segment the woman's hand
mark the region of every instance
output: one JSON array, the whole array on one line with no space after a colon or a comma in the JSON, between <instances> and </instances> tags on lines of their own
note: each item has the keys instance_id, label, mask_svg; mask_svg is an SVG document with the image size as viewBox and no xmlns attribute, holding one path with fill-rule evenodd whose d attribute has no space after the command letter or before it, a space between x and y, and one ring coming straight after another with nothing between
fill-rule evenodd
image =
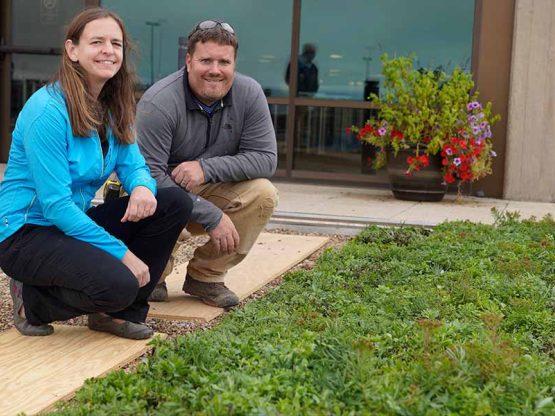
<instances>
[{"instance_id":1,"label":"woman's hand","mask_svg":"<svg viewBox=\"0 0 555 416\"><path fill-rule=\"evenodd\" d=\"M149 283L150 279L150 275L148 266L140 259L136 256L128 249L121 261L127 266L137 279L140 287L142 287Z\"/></svg>"},{"instance_id":2,"label":"woman's hand","mask_svg":"<svg viewBox=\"0 0 555 416\"><path fill-rule=\"evenodd\" d=\"M136 186L130 196L127 208L121 222L131 221L132 222L137 222L154 214L157 205L157 201L150 189L144 186Z\"/></svg>"}]
</instances>

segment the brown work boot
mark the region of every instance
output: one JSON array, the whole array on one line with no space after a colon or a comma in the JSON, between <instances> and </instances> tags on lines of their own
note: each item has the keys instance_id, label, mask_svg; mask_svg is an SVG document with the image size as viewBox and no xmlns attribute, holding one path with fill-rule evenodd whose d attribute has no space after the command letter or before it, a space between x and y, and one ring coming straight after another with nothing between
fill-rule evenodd
<instances>
[{"instance_id":1,"label":"brown work boot","mask_svg":"<svg viewBox=\"0 0 555 416\"><path fill-rule=\"evenodd\" d=\"M175 262L175 257L173 253L170 256L168 261L162 274L159 282L149 296L147 300L150 302L163 302L168 301L168 295L167 286L164 280L172 273Z\"/></svg>"},{"instance_id":2,"label":"brown work boot","mask_svg":"<svg viewBox=\"0 0 555 416\"><path fill-rule=\"evenodd\" d=\"M163 302L168 301L168 294L166 282L162 282L162 283L157 284L154 289L151 293L148 298L148 301L153 302Z\"/></svg>"},{"instance_id":3,"label":"brown work boot","mask_svg":"<svg viewBox=\"0 0 555 416\"><path fill-rule=\"evenodd\" d=\"M239 304L239 299L237 295L226 287L223 282L204 282L193 279L188 273L183 286L183 291L186 293L199 298L205 303L211 306L225 308L229 308L238 304Z\"/></svg>"}]
</instances>

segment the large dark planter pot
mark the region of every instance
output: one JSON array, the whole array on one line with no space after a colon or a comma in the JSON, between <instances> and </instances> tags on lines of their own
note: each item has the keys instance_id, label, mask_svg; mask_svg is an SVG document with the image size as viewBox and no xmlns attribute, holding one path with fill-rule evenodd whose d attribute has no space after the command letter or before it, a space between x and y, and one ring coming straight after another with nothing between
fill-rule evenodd
<instances>
[{"instance_id":1,"label":"large dark planter pot","mask_svg":"<svg viewBox=\"0 0 555 416\"><path fill-rule=\"evenodd\" d=\"M400 150L395 157L391 149L388 153L388 157L387 170L390 182L390 187L395 198L403 200L418 201L427 201L434 202L441 201L446 193L447 187L444 183L441 171L442 167L440 155L431 156L429 165L423 168L419 171L412 171L410 175L405 175L408 166L406 161L408 156L414 156L414 150L406 149L408 150Z\"/></svg>"}]
</instances>

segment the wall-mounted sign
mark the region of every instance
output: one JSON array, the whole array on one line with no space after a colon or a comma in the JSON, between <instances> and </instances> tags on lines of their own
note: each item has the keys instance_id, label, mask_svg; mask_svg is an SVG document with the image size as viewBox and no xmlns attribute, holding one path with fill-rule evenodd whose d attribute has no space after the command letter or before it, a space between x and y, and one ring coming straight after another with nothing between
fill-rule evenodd
<instances>
[{"instance_id":1,"label":"wall-mounted sign","mask_svg":"<svg viewBox=\"0 0 555 416\"><path fill-rule=\"evenodd\" d=\"M45 25L56 24L58 23L58 7L59 3L58 0L41 0L40 17L40 22Z\"/></svg>"}]
</instances>

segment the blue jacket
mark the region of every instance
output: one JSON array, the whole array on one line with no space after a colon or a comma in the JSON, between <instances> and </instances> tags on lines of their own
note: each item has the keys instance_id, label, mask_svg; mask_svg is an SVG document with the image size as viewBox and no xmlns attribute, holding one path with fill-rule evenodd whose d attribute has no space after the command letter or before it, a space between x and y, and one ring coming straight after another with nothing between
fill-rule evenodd
<instances>
[{"instance_id":1,"label":"blue jacket","mask_svg":"<svg viewBox=\"0 0 555 416\"><path fill-rule=\"evenodd\" d=\"M127 145L118 143L110 129L107 133L109 147L105 158L102 152L100 141L97 132L92 132L90 137L73 137L68 113L63 94L58 84L42 87L27 102L18 117L13 134L7 167L0 189L0 242L28 223L45 226L53 225L69 236L91 244L121 259L127 250L125 244L111 235L89 218L86 214L96 193L114 169L125 189L130 194L137 185L145 186L156 194L156 185L136 144Z\"/></svg>"}]
</instances>

